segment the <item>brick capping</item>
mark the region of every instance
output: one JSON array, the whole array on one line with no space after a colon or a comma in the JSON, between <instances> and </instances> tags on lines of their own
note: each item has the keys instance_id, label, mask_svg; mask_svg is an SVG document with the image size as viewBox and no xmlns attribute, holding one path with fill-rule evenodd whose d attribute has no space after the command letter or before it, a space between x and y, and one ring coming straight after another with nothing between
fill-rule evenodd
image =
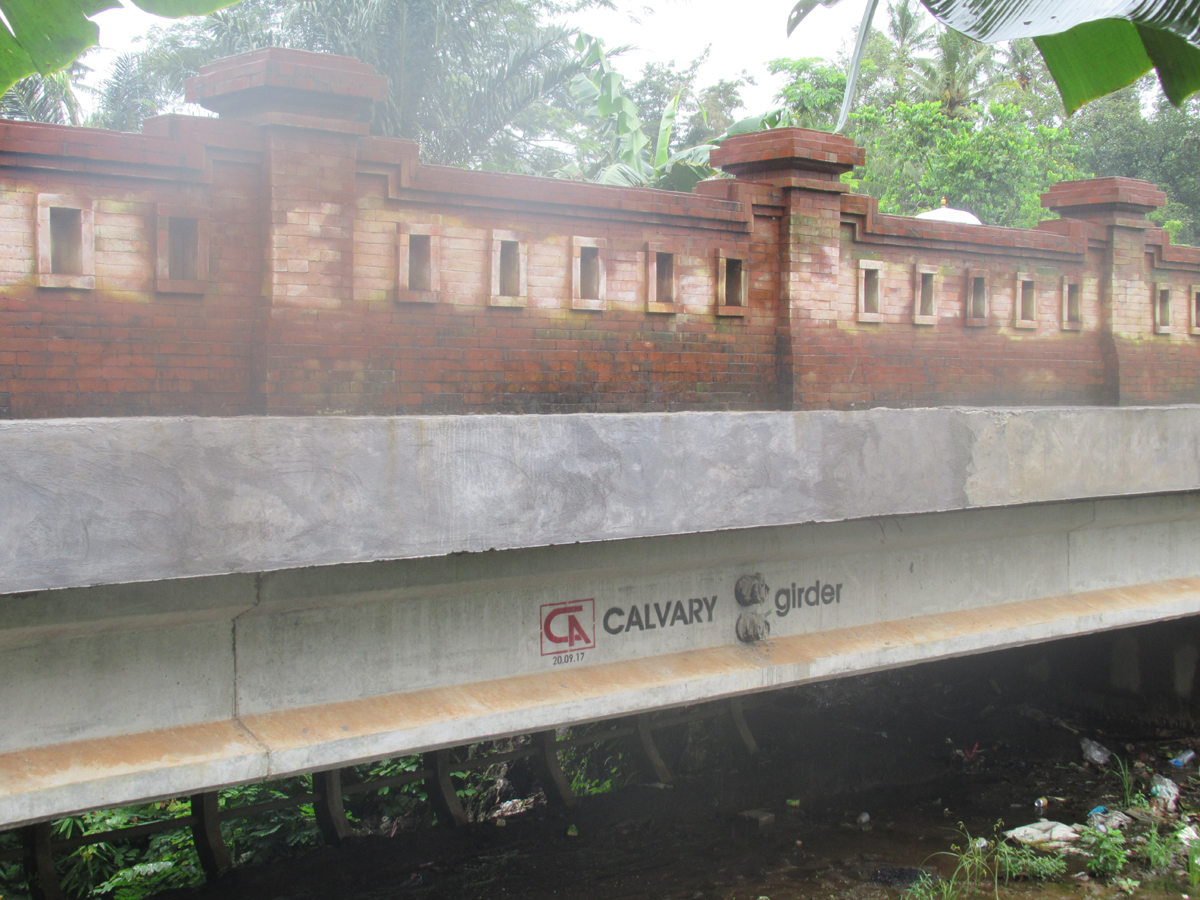
<instances>
[{"instance_id":1,"label":"brick capping","mask_svg":"<svg viewBox=\"0 0 1200 900\"><path fill-rule=\"evenodd\" d=\"M387 81L357 60L269 48L207 65L187 90L220 117L166 115L147 120L142 135L0 121L0 417L156 414L433 413L815 408L957 404L1083 404L1200 402L1200 248L1174 246L1144 215L1165 201L1154 185L1126 178L1056 184L1042 203L1060 216L1029 230L949 223L880 214L875 199L849 192L838 176L863 162L863 151L843 136L793 128L736 136L712 152L724 172L684 194L421 164L415 142L366 135L372 104L385 95Z\"/></svg>"},{"instance_id":2,"label":"brick capping","mask_svg":"<svg viewBox=\"0 0 1200 900\"><path fill-rule=\"evenodd\" d=\"M775 176L804 172L814 176L817 180L836 181L838 176L865 162L865 152L850 139L839 135L799 128L780 128L767 131L737 135L722 142L710 155L711 164L740 179L752 181L769 181Z\"/></svg>"},{"instance_id":3,"label":"brick capping","mask_svg":"<svg viewBox=\"0 0 1200 900\"><path fill-rule=\"evenodd\" d=\"M1041 195L1041 205L1061 215L1077 219L1095 219L1121 213L1142 218L1148 213L1166 204L1166 194L1150 182L1130 178L1112 176L1078 181L1060 182Z\"/></svg>"},{"instance_id":4,"label":"brick capping","mask_svg":"<svg viewBox=\"0 0 1200 900\"><path fill-rule=\"evenodd\" d=\"M347 119L368 121L374 103L387 97L387 78L375 73L371 66L357 59L274 47L249 52L201 67L199 74L185 81L185 99L226 117L249 118L266 113L292 114L336 121Z\"/></svg>"}]
</instances>

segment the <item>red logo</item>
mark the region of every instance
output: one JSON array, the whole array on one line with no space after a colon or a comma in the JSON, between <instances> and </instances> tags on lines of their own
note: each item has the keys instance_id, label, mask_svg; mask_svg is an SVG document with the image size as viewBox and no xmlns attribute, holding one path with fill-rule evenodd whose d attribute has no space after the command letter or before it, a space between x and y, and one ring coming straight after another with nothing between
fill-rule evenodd
<instances>
[{"instance_id":1,"label":"red logo","mask_svg":"<svg viewBox=\"0 0 1200 900\"><path fill-rule=\"evenodd\" d=\"M566 602L541 604L541 656L595 648L595 623L594 598Z\"/></svg>"}]
</instances>

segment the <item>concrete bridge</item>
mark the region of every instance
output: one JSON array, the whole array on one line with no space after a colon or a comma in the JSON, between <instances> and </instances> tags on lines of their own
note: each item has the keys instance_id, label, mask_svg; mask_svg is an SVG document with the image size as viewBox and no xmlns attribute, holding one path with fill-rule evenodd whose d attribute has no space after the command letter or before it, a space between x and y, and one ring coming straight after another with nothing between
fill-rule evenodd
<instances>
[{"instance_id":1,"label":"concrete bridge","mask_svg":"<svg viewBox=\"0 0 1200 900\"><path fill-rule=\"evenodd\" d=\"M448 417L134 418L0 422L0 782L0 824L13 827L74 812L586 722L952 656L1195 615L1200 606L1200 407L955 409ZM1181 632L1174 658L1176 689L1186 697L1195 679L1196 647Z\"/></svg>"},{"instance_id":2,"label":"concrete bridge","mask_svg":"<svg viewBox=\"0 0 1200 900\"><path fill-rule=\"evenodd\" d=\"M387 86L359 61L269 48L204 67L188 94L220 117L158 116L138 135L0 122L0 808L0 828L24 827L44 894L54 895L49 820L82 810L192 794L191 825L206 871L220 869L217 787L317 771L318 823L336 839L340 767L418 751L454 818L444 747L538 731L545 777L557 779L554 726L647 714L710 700L734 700L770 688L1195 615L1200 609L1200 389L1200 249L1177 246L1146 218L1166 197L1148 183L1112 178L1054 185L1041 199L1058 217L1027 230L892 217L839 180L864 159L849 139L795 128L735 137L712 155L725 174L684 195L421 165L415 143L369 135L370 110ZM1192 696L1198 651L1190 629L1181 628L1164 656L1175 694ZM1126 649L1121 678L1137 683L1137 653Z\"/></svg>"}]
</instances>

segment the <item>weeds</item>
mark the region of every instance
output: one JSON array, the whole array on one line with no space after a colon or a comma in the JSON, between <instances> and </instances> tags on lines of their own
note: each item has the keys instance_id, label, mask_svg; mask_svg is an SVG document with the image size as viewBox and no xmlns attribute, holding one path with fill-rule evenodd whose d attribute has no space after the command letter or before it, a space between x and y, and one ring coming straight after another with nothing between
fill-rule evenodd
<instances>
[{"instance_id":1,"label":"weeds","mask_svg":"<svg viewBox=\"0 0 1200 900\"><path fill-rule=\"evenodd\" d=\"M1088 826L1081 832L1080 841L1081 848L1088 854L1087 868L1090 873L1098 877L1109 879L1116 877L1123 869L1130 853L1124 848L1125 836L1115 829L1102 831Z\"/></svg>"},{"instance_id":2,"label":"weeds","mask_svg":"<svg viewBox=\"0 0 1200 900\"><path fill-rule=\"evenodd\" d=\"M1059 877L1066 872L1066 862L1063 856L1056 854L1042 854L1029 847L1021 845L1017 846L1002 843L996 848L995 861L998 875L1007 883L1012 880L1023 879L1042 881Z\"/></svg>"},{"instance_id":3,"label":"weeds","mask_svg":"<svg viewBox=\"0 0 1200 900\"><path fill-rule=\"evenodd\" d=\"M984 839L971 836L961 821L957 832L961 841L952 845L950 849L933 855L953 859L954 869L948 878L927 877L914 884L903 893L903 900L959 900L989 883L994 894L998 897L998 869L993 863L993 845Z\"/></svg>"},{"instance_id":4,"label":"weeds","mask_svg":"<svg viewBox=\"0 0 1200 900\"><path fill-rule=\"evenodd\" d=\"M1137 801L1141 798L1140 792L1137 788L1136 776L1130 768L1128 763L1119 756L1114 755L1112 771L1116 774L1121 788L1123 804L1127 808L1137 805Z\"/></svg>"},{"instance_id":5,"label":"weeds","mask_svg":"<svg viewBox=\"0 0 1200 900\"><path fill-rule=\"evenodd\" d=\"M1160 836L1156 826L1147 831L1145 843L1138 849L1138 854L1143 861L1148 872L1152 874L1165 871L1181 848L1181 843L1177 834L1173 834L1165 838Z\"/></svg>"},{"instance_id":6,"label":"weeds","mask_svg":"<svg viewBox=\"0 0 1200 900\"><path fill-rule=\"evenodd\" d=\"M1189 885L1193 891L1200 887L1200 842L1193 842L1187 846L1185 871Z\"/></svg>"}]
</instances>

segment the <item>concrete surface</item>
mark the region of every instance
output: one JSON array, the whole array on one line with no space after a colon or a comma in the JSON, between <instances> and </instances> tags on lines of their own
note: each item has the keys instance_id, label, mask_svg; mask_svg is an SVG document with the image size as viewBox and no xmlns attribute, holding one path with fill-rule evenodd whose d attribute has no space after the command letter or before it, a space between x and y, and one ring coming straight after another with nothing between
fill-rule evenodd
<instances>
[{"instance_id":1,"label":"concrete surface","mask_svg":"<svg viewBox=\"0 0 1200 900\"><path fill-rule=\"evenodd\" d=\"M379 560L440 556L458 552L554 545L1061 500L1200 489L1200 406L1140 408L949 409L542 416L158 418L0 421L0 593Z\"/></svg>"},{"instance_id":2,"label":"concrete surface","mask_svg":"<svg viewBox=\"0 0 1200 900\"><path fill-rule=\"evenodd\" d=\"M1200 407L1143 409L929 410L425 418L165 419L0 422L0 784L0 827L94 808L688 703L926 660L1200 613ZM769 639L748 645L739 635L769 632Z\"/></svg>"},{"instance_id":3,"label":"concrete surface","mask_svg":"<svg viewBox=\"0 0 1200 900\"><path fill-rule=\"evenodd\" d=\"M0 722L0 824L450 745L961 654L1200 613L1200 491L1110 500L1072 501L694 534L134 584L67 589L0 598ZM764 602L753 607L770 628L770 640L747 646L736 637L744 609L735 599L738 580L757 577L765 585ZM547 642L548 612L577 605L584 635L578 650ZM563 618L550 630L561 639L568 634Z\"/></svg>"}]
</instances>

